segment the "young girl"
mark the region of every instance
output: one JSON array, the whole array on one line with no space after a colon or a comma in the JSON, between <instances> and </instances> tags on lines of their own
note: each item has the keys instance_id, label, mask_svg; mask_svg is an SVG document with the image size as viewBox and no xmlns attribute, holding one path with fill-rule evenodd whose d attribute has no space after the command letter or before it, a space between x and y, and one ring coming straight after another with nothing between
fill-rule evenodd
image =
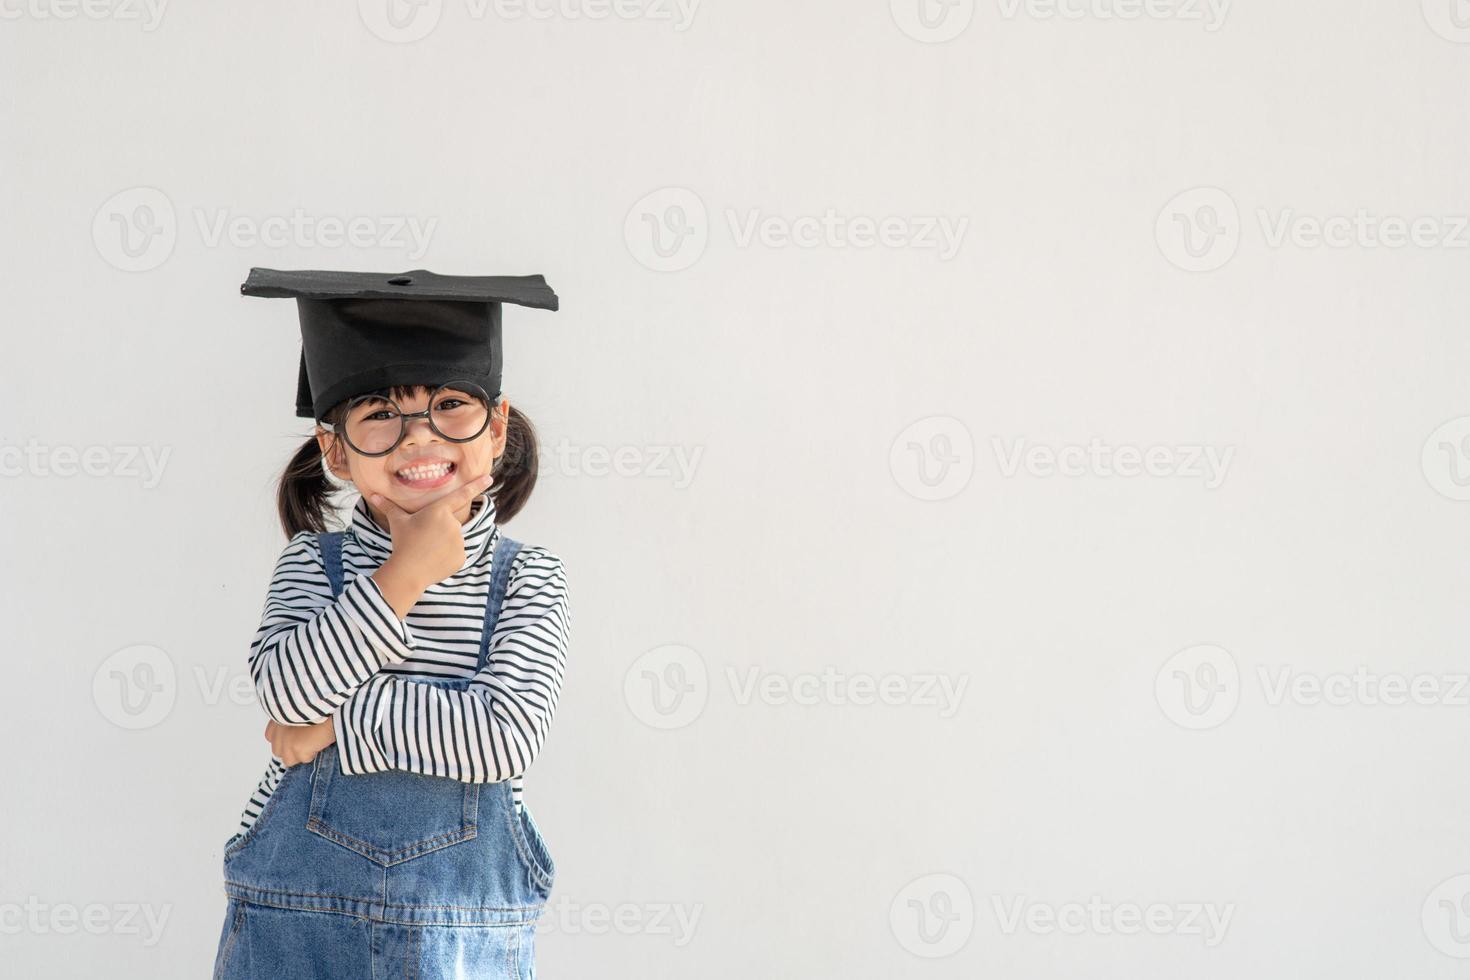
<instances>
[{"instance_id":1,"label":"young girl","mask_svg":"<svg viewBox=\"0 0 1470 980\"><path fill-rule=\"evenodd\" d=\"M500 394L500 301L555 308L556 298L540 278L442 277L421 270L395 275L252 270L245 294L296 297L304 336L297 414L317 417L317 430L291 461L279 485L278 508L289 541L277 562L249 660L274 755L222 856L228 907L217 950L215 978L533 977L535 924L553 885L555 863L521 795L521 779L545 738L561 690L568 632L568 596L562 564L552 552L505 537L497 526L522 508L536 480L535 431ZM345 531L327 533L328 470L360 494Z\"/></svg>"}]
</instances>

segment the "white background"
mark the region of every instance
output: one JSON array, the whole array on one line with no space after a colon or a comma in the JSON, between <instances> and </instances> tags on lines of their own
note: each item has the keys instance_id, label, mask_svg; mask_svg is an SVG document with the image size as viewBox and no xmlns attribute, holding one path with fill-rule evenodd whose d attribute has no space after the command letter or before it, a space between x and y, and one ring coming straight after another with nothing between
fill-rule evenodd
<instances>
[{"instance_id":1,"label":"white background","mask_svg":"<svg viewBox=\"0 0 1470 980\"><path fill-rule=\"evenodd\" d=\"M705 0L693 10L627 0L622 7L427 5L257 3L71 7L63 0L0 0L0 267L4 281L0 509L6 668L0 712L6 794L0 824L0 968L14 977L201 977L210 971L224 910L219 853L267 759L260 708L234 696L280 547L272 484L309 428L292 414L300 336L292 305L237 294L250 266L546 276L563 300L559 313L506 309L506 394L538 424L547 454L532 504L506 530L563 557L573 598L569 672L552 731L525 789L559 870L538 949L542 977L1461 977L1470 969L1470 782L1463 778L1470 388L1470 184L1470 7L1447 0L1252 0L1213 10L1200 0L1088 0L938 4ZM297 214L318 223L366 221L360 244L278 225ZM433 229L422 253L391 227L401 218ZM949 708L924 695L931 680L963 693ZM1152 473L1127 470L1128 451L1154 448ZM950 252L928 225L964 231ZM1130 930L1130 906L1164 925ZM1394 683L1429 695L1394 705ZM860 703L866 684L900 703ZM1229 461L1213 476L1192 455ZM1195 904L1230 918L1216 931ZM861 230L891 218L885 242Z\"/></svg>"}]
</instances>

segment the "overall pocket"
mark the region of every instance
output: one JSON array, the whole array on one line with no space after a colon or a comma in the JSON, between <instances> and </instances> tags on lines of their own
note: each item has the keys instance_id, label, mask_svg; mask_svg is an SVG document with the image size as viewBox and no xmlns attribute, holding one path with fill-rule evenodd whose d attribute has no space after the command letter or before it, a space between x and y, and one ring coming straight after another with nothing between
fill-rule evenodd
<instances>
[{"instance_id":1,"label":"overall pocket","mask_svg":"<svg viewBox=\"0 0 1470 980\"><path fill-rule=\"evenodd\" d=\"M429 776L398 770L347 776L341 772L337 747L333 744L318 754L314 762L310 808L306 828L381 865L390 866L475 837L477 832L478 785L447 778Z\"/></svg>"}]
</instances>

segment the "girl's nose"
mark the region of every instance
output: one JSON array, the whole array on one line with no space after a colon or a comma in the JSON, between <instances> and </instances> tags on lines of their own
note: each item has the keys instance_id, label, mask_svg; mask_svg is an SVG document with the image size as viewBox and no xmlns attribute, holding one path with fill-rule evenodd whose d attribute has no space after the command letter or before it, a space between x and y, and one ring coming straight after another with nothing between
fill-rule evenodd
<instances>
[{"instance_id":1,"label":"girl's nose","mask_svg":"<svg viewBox=\"0 0 1470 980\"><path fill-rule=\"evenodd\" d=\"M420 435L430 440L438 440L438 435L431 426L427 417L405 418L405 428L401 445L419 441Z\"/></svg>"}]
</instances>

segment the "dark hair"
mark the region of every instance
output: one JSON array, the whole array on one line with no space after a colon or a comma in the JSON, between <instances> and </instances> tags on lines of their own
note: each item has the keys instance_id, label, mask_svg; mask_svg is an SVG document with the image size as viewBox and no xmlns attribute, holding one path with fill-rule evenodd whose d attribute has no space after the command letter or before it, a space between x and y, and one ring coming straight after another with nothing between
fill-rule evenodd
<instances>
[{"instance_id":1,"label":"dark hair","mask_svg":"<svg viewBox=\"0 0 1470 980\"><path fill-rule=\"evenodd\" d=\"M329 476L319 442L314 434L306 440L293 456L278 481L277 502L279 520L288 539L303 531L328 532L326 516L337 488ZM524 507L536 483L538 470L537 436L529 418L513 406L509 410L506 446L494 464L491 492L498 524L510 520ZM426 386L412 385L381 389L377 394L397 400L409 400L419 393L432 390ZM339 426L347 405L346 400L331 409L323 420Z\"/></svg>"}]
</instances>

